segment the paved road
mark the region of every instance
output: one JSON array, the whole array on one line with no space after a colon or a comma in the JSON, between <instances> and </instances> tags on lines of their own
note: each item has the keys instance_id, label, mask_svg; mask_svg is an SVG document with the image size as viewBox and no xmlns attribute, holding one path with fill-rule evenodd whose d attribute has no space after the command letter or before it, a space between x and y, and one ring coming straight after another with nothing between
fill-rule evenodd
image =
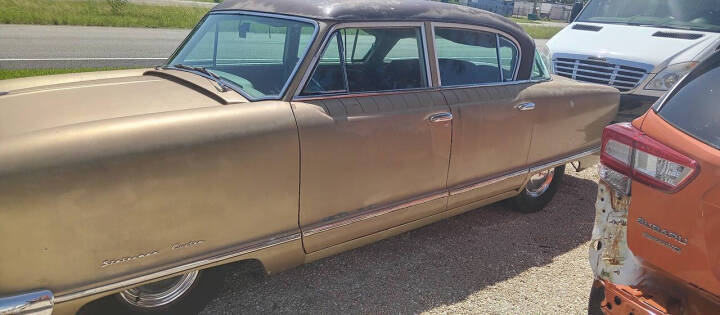
<instances>
[{"instance_id":1,"label":"paved road","mask_svg":"<svg viewBox=\"0 0 720 315\"><path fill-rule=\"evenodd\" d=\"M200 7L211 8L218 3L208 2L193 1L183 0L130 0L129 2L133 3L142 4L152 5L167 6L181 6Z\"/></svg>"},{"instance_id":2,"label":"paved road","mask_svg":"<svg viewBox=\"0 0 720 315\"><path fill-rule=\"evenodd\" d=\"M190 31L183 29L158 29L69 26L9 25L0 25L0 69L39 68L112 67L140 67L161 64L174 50Z\"/></svg>"},{"instance_id":3,"label":"paved road","mask_svg":"<svg viewBox=\"0 0 720 315\"><path fill-rule=\"evenodd\" d=\"M173 52L186 36L190 30L180 29L163 29L63 26L15 25L0 25L0 69L51 68L106 67L148 67L160 64ZM547 40L538 40L540 44Z\"/></svg>"}]
</instances>

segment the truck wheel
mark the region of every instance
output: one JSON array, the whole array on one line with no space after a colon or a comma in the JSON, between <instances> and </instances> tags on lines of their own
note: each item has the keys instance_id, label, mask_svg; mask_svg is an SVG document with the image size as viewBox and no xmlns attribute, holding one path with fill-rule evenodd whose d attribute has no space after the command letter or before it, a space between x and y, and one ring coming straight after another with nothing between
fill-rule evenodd
<instances>
[{"instance_id":1,"label":"truck wheel","mask_svg":"<svg viewBox=\"0 0 720 315\"><path fill-rule=\"evenodd\" d=\"M563 179L565 170L565 165L540 172L531 176L526 186L519 195L512 200L513 204L515 210L524 213L533 213L541 211L552 199L556 193Z\"/></svg>"},{"instance_id":2,"label":"truck wheel","mask_svg":"<svg viewBox=\"0 0 720 315\"><path fill-rule=\"evenodd\" d=\"M225 276L224 267L216 267L210 269L195 271L171 278L147 284L134 288L128 289L107 298L99 308L109 313L126 314L198 314L216 295L223 285Z\"/></svg>"}]
</instances>

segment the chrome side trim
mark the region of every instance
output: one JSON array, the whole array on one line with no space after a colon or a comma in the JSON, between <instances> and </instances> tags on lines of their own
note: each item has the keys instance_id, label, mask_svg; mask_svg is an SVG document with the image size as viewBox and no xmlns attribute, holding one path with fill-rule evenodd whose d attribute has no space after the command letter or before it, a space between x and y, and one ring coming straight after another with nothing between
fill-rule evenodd
<instances>
[{"instance_id":1,"label":"chrome side trim","mask_svg":"<svg viewBox=\"0 0 720 315\"><path fill-rule=\"evenodd\" d=\"M467 192L480 188L495 184L514 177L527 175L529 172L528 168L521 170L503 175L486 180L483 180L472 184L459 186L461 187L451 189L449 193L451 197L453 196Z\"/></svg>"},{"instance_id":2,"label":"chrome side trim","mask_svg":"<svg viewBox=\"0 0 720 315\"><path fill-rule=\"evenodd\" d=\"M89 289L76 292L56 297L54 302L60 303L88 296L122 288L163 277L196 269L212 264L271 247L300 239L300 235L299 231L294 231L289 233L279 234L253 242L248 243L235 250L171 268L166 269L142 276Z\"/></svg>"},{"instance_id":3,"label":"chrome side trim","mask_svg":"<svg viewBox=\"0 0 720 315\"><path fill-rule=\"evenodd\" d=\"M530 173L534 173L542 171L551 168L566 164L580 159L587 156L595 154L600 152L600 147L595 147L582 152L577 154L572 155L562 159L532 167L529 170Z\"/></svg>"},{"instance_id":4,"label":"chrome side trim","mask_svg":"<svg viewBox=\"0 0 720 315\"><path fill-rule=\"evenodd\" d=\"M367 209L354 212L332 220L323 222L309 226L302 231L303 236L309 236L341 227L387 214L410 207L433 201L439 199L449 196L447 191L442 191L407 201L384 207L374 207Z\"/></svg>"},{"instance_id":5,"label":"chrome side trim","mask_svg":"<svg viewBox=\"0 0 720 315\"><path fill-rule=\"evenodd\" d=\"M0 315L19 314L48 315L52 314L54 303L54 297L52 291L44 290L10 297L0 298Z\"/></svg>"}]
</instances>

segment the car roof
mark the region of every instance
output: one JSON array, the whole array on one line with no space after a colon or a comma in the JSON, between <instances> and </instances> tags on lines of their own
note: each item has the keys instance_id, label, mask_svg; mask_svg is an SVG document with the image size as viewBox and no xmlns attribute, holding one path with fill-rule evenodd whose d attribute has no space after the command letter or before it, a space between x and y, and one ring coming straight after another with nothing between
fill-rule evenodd
<instances>
[{"instance_id":1,"label":"car roof","mask_svg":"<svg viewBox=\"0 0 720 315\"><path fill-rule=\"evenodd\" d=\"M516 39L520 45L523 53L519 76L528 78L534 55L535 45L533 40L519 25L500 15L471 7L425 0L226 0L214 7L211 12L238 10L294 16L307 18L327 22L331 24L345 22L410 21L423 21L471 25L491 28L505 33Z\"/></svg>"},{"instance_id":2,"label":"car roof","mask_svg":"<svg viewBox=\"0 0 720 315\"><path fill-rule=\"evenodd\" d=\"M493 13L471 7L425 0L227 0L213 8L213 11L228 10L241 10L290 15L328 21L350 21L354 22L377 21L429 21L466 24L482 26L502 26L501 29L506 28L521 29L518 25L506 18Z\"/></svg>"}]
</instances>

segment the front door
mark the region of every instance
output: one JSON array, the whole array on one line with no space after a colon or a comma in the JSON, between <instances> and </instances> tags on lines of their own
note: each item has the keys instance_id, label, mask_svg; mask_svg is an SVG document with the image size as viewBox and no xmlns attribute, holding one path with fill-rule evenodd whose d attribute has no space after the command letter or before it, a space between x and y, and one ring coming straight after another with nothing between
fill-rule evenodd
<instances>
[{"instance_id":1,"label":"front door","mask_svg":"<svg viewBox=\"0 0 720 315\"><path fill-rule=\"evenodd\" d=\"M446 184L451 142L451 117L444 97L438 92L429 89L427 65L425 58L422 23L408 25L345 27L336 29L328 38L323 54L303 90L292 104L298 125L301 149L300 222L306 252L313 252L443 211L447 200Z\"/></svg>"}]
</instances>

